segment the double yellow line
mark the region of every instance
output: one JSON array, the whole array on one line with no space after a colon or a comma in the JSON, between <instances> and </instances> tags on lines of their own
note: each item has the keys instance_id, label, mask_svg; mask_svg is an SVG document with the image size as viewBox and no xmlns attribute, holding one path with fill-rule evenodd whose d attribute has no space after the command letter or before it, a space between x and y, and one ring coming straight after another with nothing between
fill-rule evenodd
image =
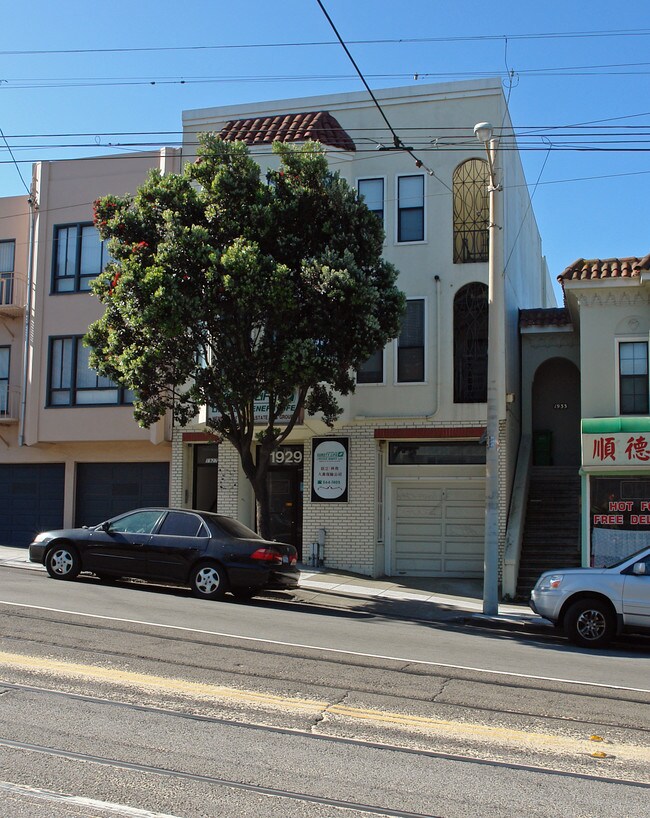
<instances>
[{"instance_id":1,"label":"double yellow line","mask_svg":"<svg viewBox=\"0 0 650 818\"><path fill-rule=\"evenodd\" d=\"M513 729L508 727L442 719L334 703L324 700L310 699L146 674L97 665L87 665L59 660L0 651L0 666L33 674L44 674L69 680L88 681L116 685L156 693L174 694L207 701L246 705L299 714L335 716L345 720L370 722L380 725L388 725L422 734L466 741L472 740L484 745L492 744L537 754L590 756L595 748L588 735L583 738ZM650 747L619 743L615 744L604 742L597 749L605 751L604 757L650 765Z\"/></svg>"}]
</instances>

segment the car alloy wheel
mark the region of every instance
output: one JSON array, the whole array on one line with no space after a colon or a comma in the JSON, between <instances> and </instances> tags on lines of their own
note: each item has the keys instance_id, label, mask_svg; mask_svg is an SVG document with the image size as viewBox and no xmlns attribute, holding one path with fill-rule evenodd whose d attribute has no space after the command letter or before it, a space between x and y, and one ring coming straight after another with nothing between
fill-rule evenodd
<instances>
[{"instance_id":1,"label":"car alloy wheel","mask_svg":"<svg viewBox=\"0 0 650 818\"><path fill-rule=\"evenodd\" d=\"M48 551L45 562L45 566L50 577L57 579L73 580L77 577L81 569L80 562L77 552L73 547L65 545L60 545L52 548Z\"/></svg>"},{"instance_id":2,"label":"car alloy wheel","mask_svg":"<svg viewBox=\"0 0 650 818\"><path fill-rule=\"evenodd\" d=\"M224 569L219 565L215 563L205 563L196 567L192 573L191 582L191 588L194 595L200 598L215 600L223 598L227 590L228 581Z\"/></svg>"},{"instance_id":3,"label":"car alloy wheel","mask_svg":"<svg viewBox=\"0 0 650 818\"><path fill-rule=\"evenodd\" d=\"M595 599L584 599L576 601L568 610L566 616L566 628L569 639L576 644L585 647L599 647L607 645L613 638L615 631L615 622L612 612L605 602Z\"/></svg>"}]
</instances>

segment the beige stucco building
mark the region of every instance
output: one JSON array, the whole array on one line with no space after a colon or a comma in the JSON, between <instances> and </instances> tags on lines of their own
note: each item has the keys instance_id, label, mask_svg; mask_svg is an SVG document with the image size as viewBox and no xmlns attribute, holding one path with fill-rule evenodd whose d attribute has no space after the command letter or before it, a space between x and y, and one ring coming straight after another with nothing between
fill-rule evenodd
<instances>
[{"instance_id":1,"label":"beige stucco building","mask_svg":"<svg viewBox=\"0 0 650 818\"><path fill-rule=\"evenodd\" d=\"M559 276L564 290L566 305L579 340L580 358L581 410L582 550L583 564L599 566L616 561L647 545L650 528L650 421L648 361L648 346L650 335L650 256L600 260L578 260Z\"/></svg>"},{"instance_id":2,"label":"beige stucco building","mask_svg":"<svg viewBox=\"0 0 650 818\"><path fill-rule=\"evenodd\" d=\"M496 218L499 240L494 249L504 295L495 349L501 358L499 393L499 545L503 553L522 422L518 310L556 305L501 85L497 79L392 89L376 92L383 116L366 93L340 94L184 112L184 161L194 160L198 133L209 131L246 141L263 169L275 162L270 144L273 139L298 142L316 138L324 144L330 166L359 191L383 223L386 235L383 255L401 271L398 283L409 299L401 336L375 355L357 375L357 392L343 401L344 413L331 431L318 418L306 417L277 455L269 478L277 537L295 542L308 563L314 555L328 566L369 575L482 576L484 547L486 390L488 276L488 174L484 147L474 138L473 125L484 120L499 124L496 170L503 189L496 195ZM254 523L254 497L229 444L215 445L201 416L191 427L174 431L171 494L174 505L197 504L234 515L249 525ZM345 466L334 478L340 493L332 500L322 496L324 442L331 452L336 448ZM396 149L383 115L408 149Z\"/></svg>"}]
</instances>

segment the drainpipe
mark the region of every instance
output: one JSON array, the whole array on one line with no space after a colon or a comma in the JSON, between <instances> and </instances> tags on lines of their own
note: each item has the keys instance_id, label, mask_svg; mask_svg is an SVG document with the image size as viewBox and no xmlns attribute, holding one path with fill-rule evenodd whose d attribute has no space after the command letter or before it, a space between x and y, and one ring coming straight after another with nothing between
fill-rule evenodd
<instances>
[{"instance_id":1,"label":"drainpipe","mask_svg":"<svg viewBox=\"0 0 650 818\"><path fill-rule=\"evenodd\" d=\"M26 307L24 329L23 354L21 388L21 395L19 419L19 426L18 447L25 446L25 431L27 388L28 381L31 323L33 271L35 235L35 212L38 207L34 183L32 183L32 188L28 202L30 210L29 244L28 254L26 292Z\"/></svg>"}]
</instances>

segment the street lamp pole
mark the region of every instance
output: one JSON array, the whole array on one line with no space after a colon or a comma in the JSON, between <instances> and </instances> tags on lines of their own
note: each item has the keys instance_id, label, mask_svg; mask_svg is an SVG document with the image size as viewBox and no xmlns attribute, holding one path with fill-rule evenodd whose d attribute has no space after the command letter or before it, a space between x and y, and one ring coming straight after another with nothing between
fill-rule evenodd
<instances>
[{"instance_id":1,"label":"street lamp pole","mask_svg":"<svg viewBox=\"0 0 650 818\"><path fill-rule=\"evenodd\" d=\"M474 133L486 150L489 172L489 245L488 268L488 341L486 463L485 541L484 548L483 614L490 616L498 615L499 497L499 420L501 399L505 392L504 341L503 333L504 323L504 303L503 276L498 267L501 258L500 247L500 227L496 224L497 208L497 193L503 189L498 181L495 164L499 140L493 138L493 126L484 121L474 127Z\"/></svg>"}]
</instances>

